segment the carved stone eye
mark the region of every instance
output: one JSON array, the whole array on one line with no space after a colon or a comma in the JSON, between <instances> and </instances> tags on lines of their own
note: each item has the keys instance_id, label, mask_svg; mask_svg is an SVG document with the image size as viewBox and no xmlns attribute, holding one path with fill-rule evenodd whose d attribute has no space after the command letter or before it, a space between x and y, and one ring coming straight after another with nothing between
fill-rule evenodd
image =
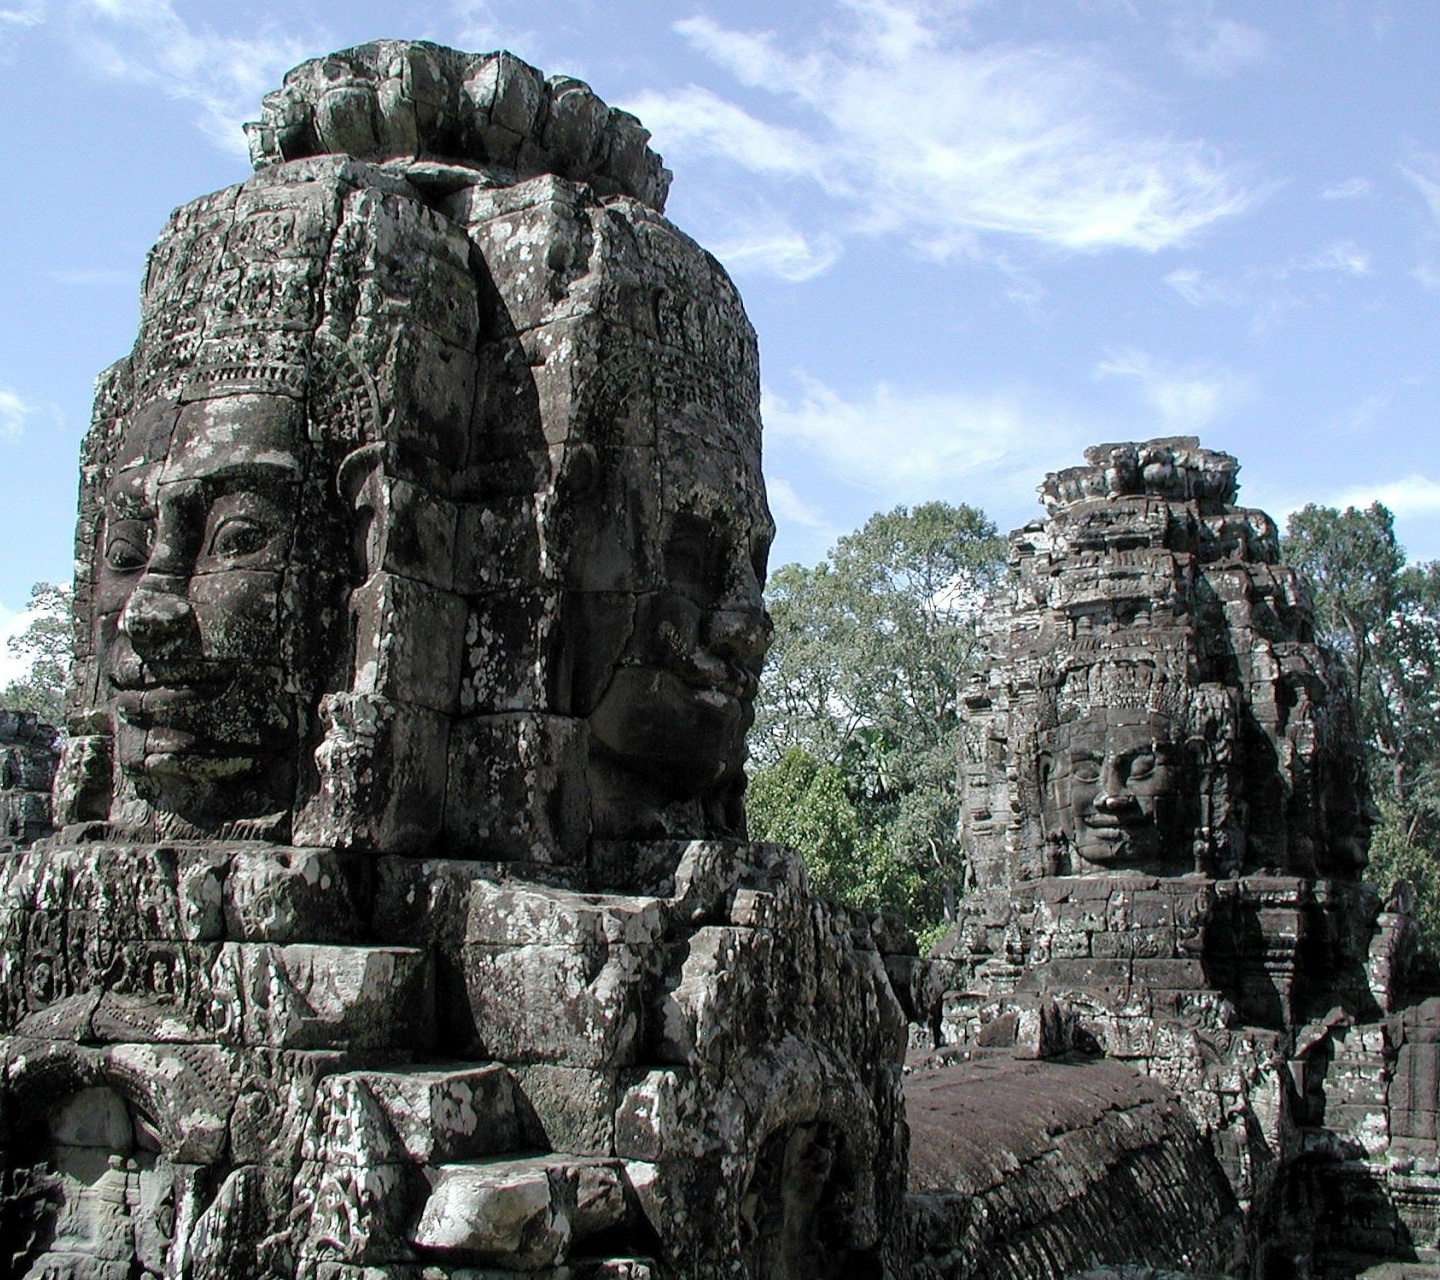
<instances>
[{"instance_id":1,"label":"carved stone eye","mask_svg":"<svg viewBox=\"0 0 1440 1280\"><path fill-rule=\"evenodd\" d=\"M270 532L266 527L250 519L239 516L231 516L222 520L214 530L208 551L210 555L222 559L237 559L252 555L263 549L269 540Z\"/></svg>"},{"instance_id":2,"label":"carved stone eye","mask_svg":"<svg viewBox=\"0 0 1440 1280\"><path fill-rule=\"evenodd\" d=\"M1074 762L1072 769L1073 776L1079 781L1085 783L1094 783L1099 781L1101 770L1099 761L1092 758L1084 758Z\"/></svg>"},{"instance_id":3,"label":"carved stone eye","mask_svg":"<svg viewBox=\"0 0 1440 1280\"><path fill-rule=\"evenodd\" d=\"M150 529L144 522L131 520L118 523L111 528L106 547L105 558L107 566L118 572L133 572L144 568L148 563L150 551Z\"/></svg>"},{"instance_id":4,"label":"carved stone eye","mask_svg":"<svg viewBox=\"0 0 1440 1280\"><path fill-rule=\"evenodd\" d=\"M1131 761L1128 773L1129 779L1143 779L1148 777L1154 772L1156 765L1156 758L1153 752L1146 752L1137 753Z\"/></svg>"}]
</instances>

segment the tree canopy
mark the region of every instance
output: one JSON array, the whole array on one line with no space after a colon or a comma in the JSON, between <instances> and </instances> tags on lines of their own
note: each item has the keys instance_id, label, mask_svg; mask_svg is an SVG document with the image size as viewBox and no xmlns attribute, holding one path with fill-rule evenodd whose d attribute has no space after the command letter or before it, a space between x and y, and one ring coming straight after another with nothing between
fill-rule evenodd
<instances>
[{"instance_id":1,"label":"tree canopy","mask_svg":"<svg viewBox=\"0 0 1440 1280\"><path fill-rule=\"evenodd\" d=\"M828 892L859 905L899 909L919 928L936 925L953 904L954 886L959 879L955 777L959 721L959 676L974 663L978 643L976 623L983 600L1004 568L1004 543L984 513L969 506L933 502L876 514L859 530L840 539L824 560L812 569L793 563L776 570L766 590L776 633L758 698L752 751L759 767L750 792L751 825L760 838L784 839L800 848ZM827 826L804 813L842 793L853 817Z\"/></svg>"},{"instance_id":2,"label":"tree canopy","mask_svg":"<svg viewBox=\"0 0 1440 1280\"><path fill-rule=\"evenodd\" d=\"M1418 913L1433 949L1440 953L1440 561L1406 567L1404 549L1397 543L1391 513L1379 503L1362 510L1308 506L1290 516L1285 541L1286 558L1308 576L1314 590L1317 632L1344 659L1365 747L1372 791L1382 820L1373 835L1369 878L1384 892L1398 877L1410 880L1416 889Z\"/></svg>"},{"instance_id":3,"label":"tree canopy","mask_svg":"<svg viewBox=\"0 0 1440 1280\"><path fill-rule=\"evenodd\" d=\"M0 691L0 705L8 709L35 711L42 721L57 726L63 724L63 696L71 659L72 638L69 588L39 581L32 587L28 609L34 616L25 630L9 639L8 646L12 654L29 662L29 671Z\"/></svg>"}]
</instances>

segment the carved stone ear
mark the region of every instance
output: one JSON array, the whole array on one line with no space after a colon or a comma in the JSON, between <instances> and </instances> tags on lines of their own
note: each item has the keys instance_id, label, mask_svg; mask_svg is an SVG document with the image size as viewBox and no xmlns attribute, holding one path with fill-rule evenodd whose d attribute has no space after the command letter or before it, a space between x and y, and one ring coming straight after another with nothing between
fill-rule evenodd
<instances>
[{"instance_id":1,"label":"carved stone ear","mask_svg":"<svg viewBox=\"0 0 1440 1280\"><path fill-rule=\"evenodd\" d=\"M375 482L379 474L385 450L383 444L371 443L356 449L346 456L337 471L336 488L342 500L354 512L350 544L352 581L363 582L377 569L378 548L373 535L376 517L383 503L383 495Z\"/></svg>"},{"instance_id":2,"label":"carved stone ear","mask_svg":"<svg viewBox=\"0 0 1440 1280\"><path fill-rule=\"evenodd\" d=\"M586 443L570 447L567 453L559 476L559 487L564 496L571 499L583 498L596 489L600 480L600 464L597 452L593 445Z\"/></svg>"}]
</instances>

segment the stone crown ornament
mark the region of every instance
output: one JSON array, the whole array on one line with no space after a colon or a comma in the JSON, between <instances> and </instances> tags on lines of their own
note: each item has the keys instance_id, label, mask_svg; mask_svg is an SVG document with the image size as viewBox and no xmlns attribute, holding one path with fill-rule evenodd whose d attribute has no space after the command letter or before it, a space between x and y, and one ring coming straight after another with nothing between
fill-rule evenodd
<instances>
[{"instance_id":1,"label":"stone crown ornament","mask_svg":"<svg viewBox=\"0 0 1440 1280\"><path fill-rule=\"evenodd\" d=\"M509 53L467 54L424 42L379 41L301 64L286 75L283 89L266 96L261 120L246 126L253 162L261 170L291 160L322 154L347 154L361 159L428 158L445 164L499 168L525 177L550 172L591 186L602 195L628 195L661 212L672 176L648 145L649 134L634 116L606 105L582 81L560 76L546 77ZM463 184L463 177L438 170L427 177L430 182Z\"/></svg>"}]
</instances>

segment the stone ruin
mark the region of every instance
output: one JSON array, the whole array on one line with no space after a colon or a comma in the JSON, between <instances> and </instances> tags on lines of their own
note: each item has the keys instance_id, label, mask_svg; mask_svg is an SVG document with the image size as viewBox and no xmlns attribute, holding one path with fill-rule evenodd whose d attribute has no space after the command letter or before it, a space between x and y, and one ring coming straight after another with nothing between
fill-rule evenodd
<instances>
[{"instance_id":1,"label":"stone ruin","mask_svg":"<svg viewBox=\"0 0 1440 1280\"><path fill-rule=\"evenodd\" d=\"M52 830L50 795L58 759L59 733L55 728L39 720L36 712L0 709L0 853L31 844Z\"/></svg>"},{"instance_id":2,"label":"stone ruin","mask_svg":"<svg viewBox=\"0 0 1440 1280\"><path fill-rule=\"evenodd\" d=\"M1221 1273L1264 1280L1354 1276L1356 1258L1440 1257L1440 1006L1409 991L1407 905L1361 884L1370 814L1351 717L1268 517L1234 506L1236 462L1185 438L1101 447L1043 488L1050 517L1013 535L1011 587L991 616L989 666L969 682L959 801L972 878L959 923L928 961L895 923L815 900L796 854L745 839L743 745L770 627L759 595L772 528L763 493L755 336L724 270L662 216L669 178L637 120L513 58L386 40L301 65L250 128L255 177L176 210L150 257L135 350L102 376L82 456L74 671L50 837L27 824L0 862L0 1267L26 1280L483 1280L487 1277L1016 1280Z\"/></svg>"},{"instance_id":3,"label":"stone ruin","mask_svg":"<svg viewBox=\"0 0 1440 1280\"><path fill-rule=\"evenodd\" d=\"M964 742L960 764L961 833L972 881L956 927L937 949L928 1043L940 1048L906 1086L912 1131L911 1228L919 1275L1062 1275L1095 1258L1261 1278L1355 1276L1359 1259L1440 1259L1440 1151L1435 1144L1440 1005L1409 990L1414 938L1402 888L1388 902L1362 881L1371 813L1354 721L1330 654L1316 644L1308 589L1280 559L1276 527L1264 513L1235 505L1237 462L1186 437L1090 448L1086 465L1049 476L1040 491L1049 516L1010 535L1011 579L988 616L988 663L964 684ZM1008 1116L982 1154L967 1151L977 1122L956 1111L955 1099ZM1163 1133L1180 1112L1192 1137ZM1160 1091L1146 1096L1135 1070Z\"/></svg>"},{"instance_id":4,"label":"stone ruin","mask_svg":"<svg viewBox=\"0 0 1440 1280\"><path fill-rule=\"evenodd\" d=\"M756 338L720 265L661 216L669 179L639 123L570 78L546 78L518 59L387 40L310 62L291 72L250 131L256 175L175 211L149 258L134 352L102 375L82 461L75 600L76 659L56 794L57 835L0 861L0 1263L14 1277L416 1280L518 1273L552 1277L877 1276L903 1191L902 991L914 950L892 927L811 898L797 854L745 841L743 744L770 626L759 596L772 529L761 479Z\"/></svg>"}]
</instances>

